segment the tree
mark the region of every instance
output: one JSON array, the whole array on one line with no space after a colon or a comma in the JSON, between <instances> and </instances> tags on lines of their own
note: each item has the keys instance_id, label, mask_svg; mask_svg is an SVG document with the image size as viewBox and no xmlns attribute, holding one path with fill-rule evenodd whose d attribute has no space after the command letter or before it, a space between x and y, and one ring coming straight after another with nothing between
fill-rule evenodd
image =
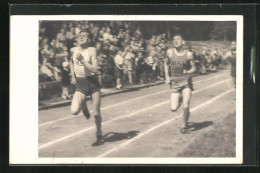
<instances>
[{"instance_id":1,"label":"tree","mask_svg":"<svg viewBox=\"0 0 260 173\"><path fill-rule=\"evenodd\" d=\"M212 25L214 25L213 29L210 34L210 38L213 40L225 40L223 41L231 40L235 40L236 38L236 22L214 22L214 24Z\"/></svg>"}]
</instances>

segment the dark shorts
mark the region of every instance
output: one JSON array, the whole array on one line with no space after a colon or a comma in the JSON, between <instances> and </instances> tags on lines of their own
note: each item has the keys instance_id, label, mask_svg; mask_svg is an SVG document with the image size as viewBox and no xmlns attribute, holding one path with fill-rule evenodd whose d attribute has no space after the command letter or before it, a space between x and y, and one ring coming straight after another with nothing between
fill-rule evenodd
<instances>
[{"instance_id":1,"label":"dark shorts","mask_svg":"<svg viewBox=\"0 0 260 173\"><path fill-rule=\"evenodd\" d=\"M101 86L98 80L98 77L96 76L89 76L87 77L77 77L76 80L76 91L80 92L88 96L89 95L90 95L101 89Z\"/></svg>"},{"instance_id":2,"label":"dark shorts","mask_svg":"<svg viewBox=\"0 0 260 173\"><path fill-rule=\"evenodd\" d=\"M115 68L115 77L119 78L123 77L123 73L124 75L123 70L121 70L116 67Z\"/></svg>"},{"instance_id":3,"label":"dark shorts","mask_svg":"<svg viewBox=\"0 0 260 173\"><path fill-rule=\"evenodd\" d=\"M172 81L171 92L174 93L181 93L183 89L188 88L190 88L193 92L194 88L193 90L192 78L188 78L187 80L179 81Z\"/></svg>"}]
</instances>

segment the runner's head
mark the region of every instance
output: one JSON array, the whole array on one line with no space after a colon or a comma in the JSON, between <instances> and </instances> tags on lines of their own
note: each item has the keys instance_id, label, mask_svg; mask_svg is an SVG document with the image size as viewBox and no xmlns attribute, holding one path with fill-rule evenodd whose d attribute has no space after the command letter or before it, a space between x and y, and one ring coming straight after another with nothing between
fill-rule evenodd
<instances>
[{"instance_id":1,"label":"runner's head","mask_svg":"<svg viewBox=\"0 0 260 173\"><path fill-rule=\"evenodd\" d=\"M177 35L176 33L173 37L173 44L175 48L178 48L184 45L185 43L184 38L183 40L183 35L179 33Z\"/></svg>"},{"instance_id":2,"label":"runner's head","mask_svg":"<svg viewBox=\"0 0 260 173\"><path fill-rule=\"evenodd\" d=\"M234 51L236 50L236 41L232 41L231 44L231 50Z\"/></svg>"},{"instance_id":3,"label":"runner's head","mask_svg":"<svg viewBox=\"0 0 260 173\"><path fill-rule=\"evenodd\" d=\"M89 38L90 33L86 30L81 30L79 36L79 42L80 46L84 46L87 45L88 41L90 37Z\"/></svg>"}]
</instances>

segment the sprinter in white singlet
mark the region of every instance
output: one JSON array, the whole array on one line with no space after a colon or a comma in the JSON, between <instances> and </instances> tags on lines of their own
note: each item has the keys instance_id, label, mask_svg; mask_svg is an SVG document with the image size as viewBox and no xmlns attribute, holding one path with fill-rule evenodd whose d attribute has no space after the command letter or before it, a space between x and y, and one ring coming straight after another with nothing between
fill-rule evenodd
<instances>
[{"instance_id":1,"label":"sprinter in white singlet","mask_svg":"<svg viewBox=\"0 0 260 173\"><path fill-rule=\"evenodd\" d=\"M72 54L71 63L72 83L76 85L76 89L72 101L71 107L71 111L73 115L77 115L82 110L84 116L88 119L90 118L90 114L87 107L86 98L90 95L92 101L93 107L93 116L95 117L95 121L97 130L96 134L97 140L93 145L99 145L103 143L101 126L102 120L100 109L100 104L101 100L100 93L101 86L98 80L97 73L99 69L97 62L96 54L96 48L92 46L92 44L88 41L91 35L85 30L81 30L79 37L79 46L74 48Z\"/></svg>"}]
</instances>

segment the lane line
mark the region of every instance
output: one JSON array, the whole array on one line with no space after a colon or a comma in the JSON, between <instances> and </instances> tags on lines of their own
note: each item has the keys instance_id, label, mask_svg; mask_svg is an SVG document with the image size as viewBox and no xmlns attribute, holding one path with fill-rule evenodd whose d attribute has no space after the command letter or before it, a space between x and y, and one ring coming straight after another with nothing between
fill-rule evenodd
<instances>
[{"instance_id":1,"label":"lane line","mask_svg":"<svg viewBox=\"0 0 260 173\"><path fill-rule=\"evenodd\" d=\"M39 150L43 149L47 147L55 144L68 139L86 132L90 130L95 128L95 126L91 126L93 127L86 128L77 132L70 134L60 138L54 140L41 145L39 145ZM113 122L117 120L129 117L137 114L144 111L149 110L154 108L165 104L170 102L169 98L168 100L143 109L137 111L129 114L125 115L109 120L102 123L103 126L111 122ZM207 89L218 85L228 81L232 79L227 79L210 85L208 86L195 91L192 93L194 94L198 93Z\"/></svg>"},{"instance_id":2,"label":"lane line","mask_svg":"<svg viewBox=\"0 0 260 173\"><path fill-rule=\"evenodd\" d=\"M103 110L108 109L123 104L133 101L141 99L147 97L163 93L169 91L169 89L165 89L167 90L164 90L154 93L138 97L137 97L127 100L114 104L103 107L100 109ZM39 124L39 127L41 127L51 124L61 121L62 121L74 118L79 117L84 114L80 114L76 116L71 116L65 117L58 119L54 120ZM214 77L201 80L193 82L193 84L199 83L210 80L223 76L226 76L226 74L218 75ZM91 110L90 113L92 112Z\"/></svg>"},{"instance_id":3,"label":"lane line","mask_svg":"<svg viewBox=\"0 0 260 173\"><path fill-rule=\"evenodd\" d=\"M138 136L131 139L125 142L118 145L114 148L109 150L102 154L95 157L104 157L116 151L117 150L122 149L120 148L124 147L134 141L135 141L140 138L157 129L165 125L170 123L170 122L174 121L179 118L181 118L183 114L179 114L179 115L175 117L165 121L145 131L144 132L139 134ZM233 87L232 89L229 90L207 101L202 104L199 105L191 109L190 112L193 112L209 104L210 104L216 100L229 93L232 91L234 91Z\"/></svg>"}]
</instances>

